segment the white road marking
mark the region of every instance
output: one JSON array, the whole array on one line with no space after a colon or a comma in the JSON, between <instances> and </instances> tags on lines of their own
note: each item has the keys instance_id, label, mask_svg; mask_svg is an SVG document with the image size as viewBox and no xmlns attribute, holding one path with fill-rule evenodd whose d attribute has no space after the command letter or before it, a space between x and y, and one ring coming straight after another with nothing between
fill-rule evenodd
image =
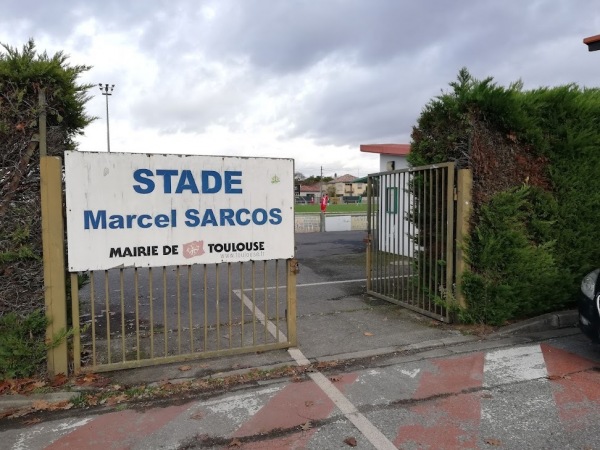
<instances>
[{"instance_id":1,"label":"white road marking","mask_svg":"<svg viewBox=\"0 0 600 450\"><path fill-rule=\"evenodd\" d=\"M267 321L266 317L259 308L255 305L253 305L252 300L248 298L245 294L241 294L240 290L233 290L233 293L239 297L250 311L254 311L256 318L260 321L263 326L266 324L268 330L271 335L277 339L277 328L271 321ZM279 342L283 343L288 341L287 337L279 330Z\"/></svg>"},{"instance_id":2,"label":"white road marking","mask_svg":"<svg viewBox=\"0 0 600 450\"><path fill-rule=\"evenodd\" d=\"M365 437L377 450L397 450L396 446L376 427L363 415L356 408L329 379L319 372L313 372L308 375L322 391L327 395L343 414ZM277 338L276 333L277 328L272 322L267 320L265 316L252 302L247 296L238 290L232 291L238 296L249 309L254 309L256 317L263 325L267 322L267 328L273 337ZM291 348L287 350L300 367L311 363L298 348ZM283 333L279 332L279 342L287 342L287 338ZM330 284L328 283L319 283L322 284Z\"/></svg>"},{"instance_id":3,"label":"white road marking","mask_svg":"<svg viewBox=\"0 0 600 450\"><path fill-rule=\"evenodd\" d=\"M400 372L405 375L409 376L410 378L414 378L420 373L420 369L415 369L411 371L405 370L401 370Z\"/></svg>"},{"instance_id":4,"label":"white road marking","mask_svg":"<svg viewBox=\"0 0 600 450\"><path fill-rule=\"evenodd\" d=\"M353 279L349 280L341 280L321 282L307 283L297 284L296 287L308 287L328 285L341 284L353 283L366 282L366 279ZM394 278L404 277L408 277L410 275L400 275L395 277L383 277L373 278L373 280L382 280ZM270 290L277 289L277 286L269 286L265 289ZM263 290L263 287L255 287L254 290Z\"/></svg>"},{"instance_id":5,"label":"white road marking","mask_svg":"<svg viewBox=\"0 0 600 450\"><path fill-rule=\"evenodd\" d=\"M74 423L70 423L68 422L62 423L57 427L51 430L54 432L57 432L76 428L80 427L84 425L93 420L93 419L94 418L90 417L89 418L85 418L78 421Z\"/></svg>"},{"instance_id":6,"label":"white road marking","mask_svg":"<svg viewBox=\"0 0 600 450\"><path fill-rule=\"evenodd\" d=\"M241 411L248 416L252 416L260 410L262 406L256 397L260 395L269 394L280 390L279 386L273 388L265 389L253 393L227 397L227 398L202 403L202 407L206 407L215 413L220 413L226 415L229 419L233 421L237 420L236 412Z\"/></svg>"},{"instance_id":7,"label":"white road marking","mask_svg":"<svg viewBox=\"0 0 600 450\"><path fill-rule=\"evenodd\" d=\"M547 377L547 372L542 351L539 345L531 345L522 347L502 349L486 353L485 357L484 374L484 387L488 387L538 379Z\"/></svg>"},{"instance_id":8,"label":"white road marking","mask_svg":"<svg viewBox=\"0 0 600 450\"><path fill-rule=\"evenodd\" d=\"M12 448L15 450L28 450L33 448L37 448L38 437L44 440L46 446L54 442L67 433L64 432L78 428L93 420L92 416L84 419L73 419L59 424L55 427L50 429L43 425L29 429L19 435Z\"/></svg>"},{"instance_id":9,"label":"white road marking","mask_svg":"<svg viewBox=\"0 0 600 450\"><path fill-rule=\"evenodd\" d=\"M355 279L351 280L342 280L323 282L307 283L301 284L297 284L297 287L306 287L317 286L335 284L355 283L362 282L366 282L366 279Z\"/></svg>"}]
</instances>

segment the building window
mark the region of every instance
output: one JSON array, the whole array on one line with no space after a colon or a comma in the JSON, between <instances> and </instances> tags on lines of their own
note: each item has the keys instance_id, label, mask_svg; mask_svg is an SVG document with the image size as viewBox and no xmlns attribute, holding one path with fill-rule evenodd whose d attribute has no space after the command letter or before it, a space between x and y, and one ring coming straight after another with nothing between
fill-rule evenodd
<instances>
[{"instance_id":1,"label":"building window","mask_svg":"<svg viewBox=\"0 0 600 450\"><path fill-rule=\"evenodd\" d=\"M391 160L393 161L388 161L386 164L387 171L394 171L395 169L395 161Z\"/></svg>"},{"instance_id":2,"label":"building window","mask_svg":"<svg viewBox=\"0 0 600 450\"><path fill-rule=\"evenodd\" d=\"M398 187L386 187L385 205L385 209L386 213L393 214L397 214L398 198Z\"/></svg>"}]
</instances>

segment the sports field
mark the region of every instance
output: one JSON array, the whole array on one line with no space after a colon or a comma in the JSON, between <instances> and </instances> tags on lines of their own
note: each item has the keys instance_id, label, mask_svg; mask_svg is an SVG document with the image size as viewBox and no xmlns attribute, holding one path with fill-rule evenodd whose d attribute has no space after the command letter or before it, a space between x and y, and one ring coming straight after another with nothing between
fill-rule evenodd
<instances>
[{"instance_id":1,"label":"sports field","mask_svg":"<svg viewBox=\"0 0 600 450\"><path fill-rule=\"evenodd\" d=\"M337 204L339 205L332 204L328 205L326 212L329 213L366 213L367 209L367 203L362 203L360 204ZM300 213L320 213L320 204L295 204L295 212Z\"/></svg>"}]
</instances>

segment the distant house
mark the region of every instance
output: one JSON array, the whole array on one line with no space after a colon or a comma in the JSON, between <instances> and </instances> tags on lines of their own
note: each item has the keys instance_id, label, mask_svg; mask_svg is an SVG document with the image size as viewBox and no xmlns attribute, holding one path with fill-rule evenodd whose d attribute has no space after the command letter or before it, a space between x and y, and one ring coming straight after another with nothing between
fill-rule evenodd
<instances>
[{"instance_id":1,"label":"distant house","mask_svg":"<svg viewBox=\"0 0 600 450\"><path fill-rule=\"evenodd\" d=\"M336 178L328 183L327 182L328 186L333 186L335 190L335 197L357 196L361 196L366 188L366 185L361 185L361 189L360 193L357 185L353 183L358 177L348 174L344 175Z\"/></svg>"},{"instance_id":2,"label":"distant house","mask_svg":"<svg viewBox=\"0 0 600 450\"><path fill-rule=\"evenodd\" d=\"M321 198L320 187L318 183L314 185L300 185L300 196L304 197L307 201L312 202L316 201Z\"/></svg>"},{"instance_id":3,"label":"distant house","mask_svg":"<svg viewBox=\"0 0 600 450\"><path fill-rule=\"evenodd\" d=\"M410 153L410 144L364 144L360 146L360 151L368 153L376 153L380 155L380 172L384 172L396 170L405 169L409 167L407 157Z\"/></svg>"}]
</instances>

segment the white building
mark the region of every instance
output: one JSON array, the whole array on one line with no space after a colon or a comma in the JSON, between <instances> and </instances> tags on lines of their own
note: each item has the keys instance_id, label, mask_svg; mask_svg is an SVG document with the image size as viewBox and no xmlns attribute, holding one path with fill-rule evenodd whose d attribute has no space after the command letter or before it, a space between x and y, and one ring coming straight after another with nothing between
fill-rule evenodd
<instances>
[{"instance_id":1,"label":"white building","mask_svg":"<svg viewBox=\"0 0 600 450\"><path fill-rule=\"evenodd\" d=\"M379 250L411 257L414 253L414 242L411 238L416 232L412 223L407 220L410 209L410 202L409 185L412 176L410 172L396 173L396 171L409 168L407 157L410 152L410 144L371 144L367 145L360 145L360 152L375 153L380 155L380 174L377 178L378 214L375 225Z\"/></svg>"}]
</instances>

